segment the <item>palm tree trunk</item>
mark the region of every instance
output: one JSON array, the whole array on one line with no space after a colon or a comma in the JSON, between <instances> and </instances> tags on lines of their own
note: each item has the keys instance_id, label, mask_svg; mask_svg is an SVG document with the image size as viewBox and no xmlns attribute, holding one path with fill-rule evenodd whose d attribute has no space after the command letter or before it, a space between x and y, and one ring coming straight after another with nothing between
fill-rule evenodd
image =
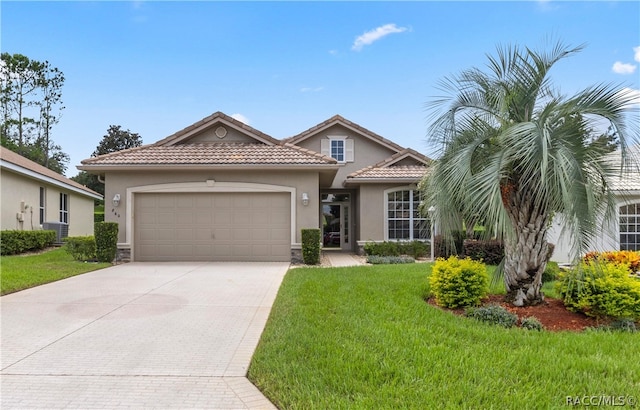
<instances>
[{"instance_id":1,"label":"palm tree trunk","mask_svg":"<svg viewBox=\"0 0 640 410\"><path fill-rule=\"evenodd\" d=\"M545 299L542 290L542 276L548 260L548 249L546 238L548 223L548 216L540 203L536 204L533 197L524 190L517 190L509 194L505 204L511 222L514 229L514 235L505 239L505 247L504 277L506 292L506 300L516 306L527 306L540 304Z\"/></svg>"}]
</instances>

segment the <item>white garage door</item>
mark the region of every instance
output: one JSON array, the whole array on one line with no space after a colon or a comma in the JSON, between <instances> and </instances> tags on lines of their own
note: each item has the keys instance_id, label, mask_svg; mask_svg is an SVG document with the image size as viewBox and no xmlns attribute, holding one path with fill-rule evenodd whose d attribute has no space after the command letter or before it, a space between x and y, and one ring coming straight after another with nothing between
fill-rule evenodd
<instances>
[{"instance_id":1,"label":"white garage door","mask_svg":"<svg viewBox=\"0 0 640 410\"><path fill-rule=\"evenodd\" d=\"M146 193L135 195L134 232L134 260L139 261L290 261L290 193Z\"/></svg>"}]
</instances>

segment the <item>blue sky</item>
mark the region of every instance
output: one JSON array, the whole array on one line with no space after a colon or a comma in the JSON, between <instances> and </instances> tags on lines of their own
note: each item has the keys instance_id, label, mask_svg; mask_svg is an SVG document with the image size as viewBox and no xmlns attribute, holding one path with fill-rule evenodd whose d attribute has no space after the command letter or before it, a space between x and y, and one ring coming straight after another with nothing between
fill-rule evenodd
<instances>
[{"instance_id":1,"label":"blue sky","mask_svg":"<svg viewBox=\"0 0 640 410\"><path fill-rule=\"evenodd\" d=\"M516 44L542 49L550 38L572 45L587 44L584 51L559 63L551 75L565 95L597 83L610 82L636 90L640 88L640 1L559 2L547 1L493 2L164 2L157 1L113 2L25 2L1 1L1 51L22 54L36 60L47 60L64 73L66 80L63 90L64 111L61 121L53 130L53 139L72 157L66 174L73 177L81 160L89 157L111 124L139 133L146 144L155 142L219 110L233 116L278 139L292 136L338 114L396 142L429 155L434 151L426 142L427 117L424 105L438 95L437 83L443 78L470 67L485 67L487 54L495 54L496 45Z\"/></svg>"}]
</instances>

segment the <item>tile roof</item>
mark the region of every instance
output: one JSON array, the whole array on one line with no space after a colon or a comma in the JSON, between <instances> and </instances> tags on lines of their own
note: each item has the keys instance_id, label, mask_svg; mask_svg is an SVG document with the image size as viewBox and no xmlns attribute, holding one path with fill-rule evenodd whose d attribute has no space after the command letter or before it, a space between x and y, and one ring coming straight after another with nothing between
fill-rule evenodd
<instances>
[{"instance_id":1,"label":"tile roof","mask_svg":"<svg viewBox=\"0 0 640 410\"><path fill-rule=\"evenodd\" d=\"M53 180L62 185L73 190L80 191L94 198L102 198L102 195L72 180L67 178L62 175L28 159L4 147L0 147L0 157L3 167L5 166L4 162L12 164L18 167L22 170L30 172L38 175L39 179L45 180L48 179Z\"/></svg>"},{"instance_id":2,"label":"tile roof","mask_svg":"<svg viewBox=\"0 0 640 410\"><path fill-rule=\"evenodd\" d=\"M334 116L301 133L283 140L285 142L296 144L327 128L336 124L339 124L351 129L370 139L397 151L398 152L404 150L405 148L355 123L350 121L339 115L334 115Z\"/></svg>"},{"instance_id":3,"label":"tile roof","mask_svg":"<svg viewBox=\"0 0 640 410\"><path fill-rule=\"evenodd\" d=\"M424 176L428 169L426 166L413 165L415 166L401 166L379 167L372 166L364 168L347 176L347 181L360 182L364 180L390 180L394 179L411 180L420 180Z\"/></svg>"},{"instance_id":4,"label":"tile roof","mask_svg":"<svg viewBox=\"0 0 640 410\"><path fill-rule=\"evenodd\" d=\"M259 143L225 142L205 143L183 144L168 146L153 144L112 153L88 159L82 161L83 166L144 165L325 165L336 164L336 160L309 150L289 144L267 145Z\"/></svg>"},{"instance_id":5,"label":"tile roof","mask_svg":"<svg viewBox=\"0 0 640 410\"><path fill-rule=\"evenodd\" d=\"M386 180L413 180L418 181L424 176L428 169L428 165L431 161L429 158L411 149L406 149L378 163L364 168L354 172L348 175L346 182L360 182ZM412 158L423 165L418 164L412 165L393 165L397 163L407 158Z\"/></svg>"},{"instance_id":6,"label":"tile roof","mask_svg":"<svg viewBox=\"0 0 640 410\"><path fill-rule=\"evenodd\" d=\"M621 169L621 154L620 149L607 155L607 159L613 168L621 171L619 177L615 177L611 182L611 189L615 191L640 191L640 145L637 145L629 147L628 152L630 158L628 160L629 162L627 168Z\"/></svg>"}]
</instances>

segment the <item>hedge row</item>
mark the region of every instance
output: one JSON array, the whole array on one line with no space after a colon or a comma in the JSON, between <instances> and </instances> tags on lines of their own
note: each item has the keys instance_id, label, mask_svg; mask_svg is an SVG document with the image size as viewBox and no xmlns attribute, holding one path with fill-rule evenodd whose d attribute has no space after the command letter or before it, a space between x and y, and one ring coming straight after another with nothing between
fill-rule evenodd
<instances>
[{"instance_id":1,"label":"hedge row","mask_svg":"<svg viewBox=\"0 0 640 410\"><path fill-rule=\"evenodd\" d=\"M15 230L7 230L3 231L0 231L0 254L5 255L11 255L23 253L29 251L34 251L43 249L49 246L52 246L56 239L56 232L52 230L24 231Z\"/></svg>"}]
</instances>

